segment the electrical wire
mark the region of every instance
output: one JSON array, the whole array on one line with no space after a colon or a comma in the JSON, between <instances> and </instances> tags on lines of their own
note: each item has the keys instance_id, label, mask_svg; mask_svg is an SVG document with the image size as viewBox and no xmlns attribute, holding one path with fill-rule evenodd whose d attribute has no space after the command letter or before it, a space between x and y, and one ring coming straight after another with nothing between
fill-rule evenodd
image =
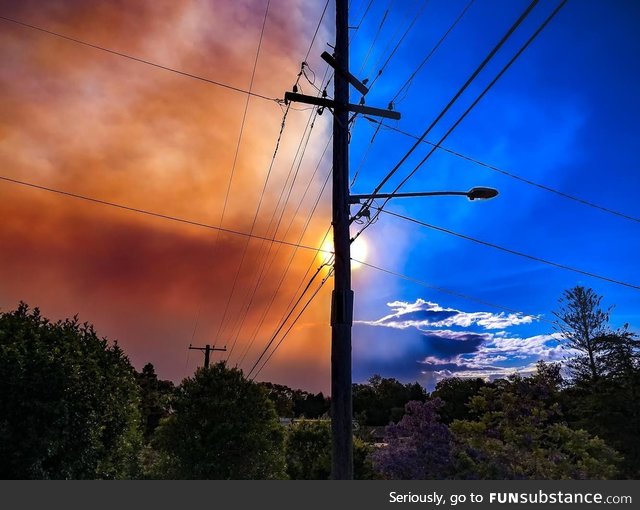
<instances>
[{"instance_id":1,"label":"electrical wire","mask_svg":"<svg viewBox=\"0 0 640 510\"><path fill-rule=\"evenodd\" d=\"M464 16L474 2L476 0L470 0L466 5L458 16L441 37L438 41L413 72L400 88L392 99L390 104L395 104L398 98L403 91L405 91L405 97L415 77L438 49L451 32Z\"/></svg>"},{"instance_id":2,"label":"electrical wire","mask_svg":"<svg viewBox=\"0 0 640 510\"><path fill-rule=\"evenodd\" d=\"M380 190L398 170L410 156L420 145L433 128L444 116L490 61L529 14L536 5L539 0L533 0L495 46L487 55L463 85L451 99L445 107L432 122L421 136L409 150L391 170L376 187L372 194L377 194Z\"/></svg>"},{"instance_id":3,"label":"electrical wire","mask_svg":"<svg viewBox=\"0 0 640 510\"><path fill-rule=\"evenodd\" d=\"M266 359L265 360L262 365L253 376L251 380L253 381L258 376L283 342L303 314L329 278L333 274L333 269L332 267L325 277L296 317L287 330Z\"/></svg>"},{"instance_id":4,"label":"electrical wire","mask_svg":"<svg viewBox=\"0 0 640 510\"><path fill-rule=\"evenodd\" d=\"M410 32L418 19L422 14L426 8L429 0L424 0L422 5L397 43L393 49L388 56L384 63L379 69L376 75L370 84L369 88L371 88L380 77L399 48L404 40ZM378 67L377 65L374 67Z\"/></svg>"},{"instance_id":5,"label":"electrical wire","mask_svg":"<svg viewBox=\"0 0 640 510\"><path fill-rule=\"evenodd\" d=\"M180 223L212 230L233 235L242 236L284 245L308 250L317 251L317 247L290 242L283 239L276 239L203 223L178 217L112 202L83 195L40 185L3 176L0 176L0 181L7 182L31 188L49 192L62 196L74 198L131 212ZM330 251L324 250L323 252L334 253Z\"/></svg>"},{"instance_id":6,"label":"electrical wire","mask_svg":"<svg viewBox=\"0 0 640 510\"><path fill-rule=\"evenodd\" d=\"M23 27L35 30L72 42L105 52L154 67L180 75L204 82L223 88L251 96L278 103L282 103L283 99L273 98L257 93L207 78L166 66L144 59L127 54L94 44L56 32L49 30L21 21L4 16L0 16L0 20L2 20L16 24Z\"/></svg>"},{"instance_id":7,"label":"electrical wire","mask_svg":"<svg viewBox=\"0 0 640 510\"><path fill-rule=\"evenodd\" d=\"M454 150L427 140L423 140L423 143L439 149L457 157L486 168L527 184L558 195L565 198L582 204L589 207L635 222L640 223L640 218L629 215L578 197L556 189L544 184L536 182L482 161ZM387 125L376 119L366 116L362 116L367 120L372 123L411 138L418 139L418 136L393 126Z\"/></svg>"},{"instance_id":8,"label":"electrical wire","mask_svg":"<svg viewBox=\"0 0 640 510\"><path fill-rule=\"evenodd\" d=\"M562 8L568 0L562 0L524 44L485 88L441 138L436 145L440 146L478 103L535 39ZM443 116L442 112L436 120L432 123L401 160L375 189L374 194L386 183L413 151L421 144L435 124ZM488 61L487 59L498 50L500 46L525 18L538 1L534 0L493 50L471 76L475 76ZM396 193L418 170L430 157L436 150L435 145L429 152L407 176L397 185L392 193ZM373 218L356 234L355 239L378 218L381 211L377 211ZM469 79L444 110L449 108L452 103L470 83ZM356 217L370 205L369 201L362 206ZM385 207L391 198L387 198L383 203L381 208Z\"/></svg>"},{"instance_id":9,"label":"electrical wire","mask_svg":"<svg viewBox=\"0 0 640 510\"><path fill-rule=\"evenodd\" d=\"M513 313L535 318L542 321L554 324L553 321L543 318L538 315L525 312L500 305L469 295L431 284L419 279L366 262L352 258L351 260L362 265L405 280L433 290L487 306Z\"/></svg>"},{"instance_id":10,"label":"electrical wire","mask_svg":"<svg viewBox=\"0 0 640 510\"><path fill-rule=\"evenodd\" d=\"M451 235L508 253L558 268L566 270L619 285L635 289L640 291L640 286L587 271L570 266L551 261L538 257L514 250L469 236L441 227L401 214L377 207L372 207L378 211L394 217L395 217L444 233Z\"/></svg>"}]
</instances>

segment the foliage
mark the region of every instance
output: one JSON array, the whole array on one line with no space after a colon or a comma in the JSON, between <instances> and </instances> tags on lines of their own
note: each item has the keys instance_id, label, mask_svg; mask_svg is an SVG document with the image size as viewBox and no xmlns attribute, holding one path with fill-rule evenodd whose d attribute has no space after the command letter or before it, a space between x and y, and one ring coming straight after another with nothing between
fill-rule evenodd
<instances>
[{"instance_id":1,"label":"foliage","mask_svg":"<svg viewBox=\"0 0 640 510\"><path fill-rule=\"evenodd\" d=\"M567 366L575 380L596 380L604 374L604 356L605 346L603 340L609 332L608 322L611 308L604 311L599 307L602 297L597 295L592 289L576 286L575 288L565 291L559 301L560 309L554 313L559 320L556 324L565 342L564 347L575 352L568 360Z\"/></svg>"},{"instance_id":2,"label":"foliage","mask_svg":"<svg viewBox=\"0 0 640 510\"><path fill-rule=\"evenodd\" d=\"M245 378L240 370L226 367L225 363L219 363L207 368L199 369L193 378L186 378L177 389L173 405L174 413L160 424L153 441L157 454L155 467L150 476L180 479L275 479L284 477L284 432L271 402L259 386Z\"/></svg>"},{"instance_id":3,"label":"foliage","mask_svg":"<svg viewBox=\"0 0 640 510\"><path fill-rule=\"evenodd\" d=\"M413 401L406 404L405 408L406 412L398 424L387 426L385 437L386 446L374 452L372 456L374 467L387 478L394 479L438 479L445 478L451 467L451 455L452 437L446 425L440 423L438 412L443 404L441 400L436 398L425 402Z\"/></svg>"},{"instance_id":4,"label":"foliage","mask_svg":"<svg viewBox=\"0 0 640 510\"><path fill-rule=\"evenodd\" d=\"M599 438L590 436L585 430L572 430L563 421L559 402L561 377L559 365L540 363L538 372L534 377L525 378L514 376L498 385L481 389L479 394L471 399L470 409L478 418L473 421L454 421L450 427L455 437L454 470L456 478L489 479L605 479L615 476L619 456Z\"/></svg>"},{"instance_id":5,"label":"foliage","mask_svg":"<svg viewBox=\"0 0 640 510\"><path fill-rule=\"evenodd\" d=\"M140 409L144 435L145 439L149 439L159 424L161 419L169 415L171 399L173 395L174 387L173 383L169 381L158 380L153 364L147 363L143 368L142 372L135 374L140 390Z\"/></svg>"},{"instance_id":6,"label":"foliage","mask_svg":"<svg viewBox=\"0 0 640 510\"><path fill-rule=\"evenodd\" d=\"M22 302L16 311L0 314L0 478L39 479L70 479L125 478L135 475L137 468L137 454L141 440L139 429L138 392L131 365L119 347L99 338L91 325L79 323L77 318L52 323L41 316L38 309L31 310Z\"/></svg>"},{"instance_id":7,"label":"foliage","mask_svg":"<svg viewBox=\"0 0 640 510\"><path fill-rule=\"evenodd\" d=\"M568 346L575 350L575 354L569 357L567 364L575 383L565 391L564 402L569 423L574 427L581 428L604 439L625 457L621 464L621 476L629 478L640 477L640 439L637 434L640 429L640 344L636 335L629 331L626 324L620 330L612 331L608 324L610 307L606 312L600 309L601 297L596 295L593 290L577 287L564 293L564 307L556 315L562 320L561 329Z\"/></svg>"},{"instance_id":8,"label":"foliage","mask_svg":"<svg viewBox=\"0 0 640 510\"><path fill-rule=\"evenodd\" d=\"M470 398L478 394L479 390L488 384L481 378L468 379L457 377L451 377L438 382L430 397L439 398L444 402L439 412L442 422L448 425L456 419L461 420L471 418L468 405Z\"/></svg>"},{"instance_id":9,"label":"foliage","mask_svg":"<svg viewBox=\"0 0 640 510\"><path fill-rule=\"evenodd\" d=\"M332 450L331 427L330 421L324 420L299 420L290 426L287 433L286 450L287 473L290 479L304 479L325 480L330 478L331 472L331 454ZM372 448L358 438L354 438L353 443L354 479L372 479L374 474L369 456Z\"/></svg>"},{"instance_id":10,"label":"foliage","mask_svg":"<svg viewBox=\"0 0 640 510\"><path fill-rule=\"evenodd\" d=\"M353 407L354 415L362 425L376 426L387 425L391 422L397 421L404 415L404 407L410 401L425 401L427 396L423 388L417 383L405 385L392 378L383 378L377 374L369 379L369 384L353 384Z\"/></svg>"},{"instance_id":11,"label":"foliage","mask_svg":"<svg viewBox=\"0 0 640 510\"><path fill-rule=\"evenodd\" d=\"M316 419L329 414L330 406L330 399L324 396L322 392L315 394L297 389L295 390L287 386L268 382L260 382L259 384L265 391L267 395L274 405L279 416L283 417Z\"/></svg>"}]
</instances>

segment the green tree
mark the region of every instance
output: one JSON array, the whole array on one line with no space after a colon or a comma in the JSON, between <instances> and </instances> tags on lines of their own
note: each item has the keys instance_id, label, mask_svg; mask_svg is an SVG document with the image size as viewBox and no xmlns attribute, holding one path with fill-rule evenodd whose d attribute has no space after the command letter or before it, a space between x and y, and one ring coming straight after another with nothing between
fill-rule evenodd
<instances>
[{"instance_id":1,"label":"green tree","mask_svg":"<svg viewBox=\"0 0 640 510\"><path fill-rule=\"evenodd\" d=\"M609 332L608 320L611 308L603 311L600 306L602 297L597 295L592 289L578 286L565 291L559 301L560 309L553 314L558 318L556 325L565 342L564 347L575 352L570 355L567 366L575 380L596 380L604 374L604 353L606 348L604 340Z\"/></svg>"},{"instance_id":2,"label":"green tree","mask_svg":"<svg viewBox=\"0 0 640 510\"><path fill-rule=\"evenodd\" d=\"M514 376L498 385L484 388L470 401L470 409L478 419L454 421L450 426L455 438L454 471L456 478L489 479L607 479L616 476L619 455L602 440L592 436L586 430L574 430L565 423L559 402L560 388L559 366L542 364L538 373L534 377L525 378Z\"/></svg>"},{"instance_id":3,"label":"green tree","mask_svg":"<svg viewBox=\"0 0 640 510\"><path fill-rule=\"evenodd\" d=\"M368 384L353 384L353 408L355 417L363 424L371 426L378 426L387 425L391 422L396 422L401 419L405 412L405 405L410 401L414 400L424 402L428 396L422 387L417 383L404 385L394 378L383 378L379 375L374 375L369 380Z\"/></svg>"},{"instance_id":4,"label":"green tree","mask_svg":"<svg viewBox=\"0 0 640 510\"><path fill-rule=\"evenodd\" d=\"M32 311L22 302L17 311L0 314L0 479L71 479L126 478L136 475L138 466L137 457L141 441L139 428L138 391L131 364L117 344L110 345L106 339L98 337L92 326L86 323L80 324L77 318L52 323L41 316L37 308Z\"/></svg>"},{"instance_id":5,"label":"green tree","mask_svg":"<svg viewBox=\"0 0 640 510\"><path fill-rule=\"evenodd\" d=\"M290 426L287 433L286 452L287 473L290 479L304 479L325 480L330 478L331 472L331 462L332 442L330 421L300 420ZM353 442L354 479L370 479L375 478L370 458L371 447L355 436Z\"/></svg>"},{"instance_id":6,"label":"green tree","mask_svg":"<svg viewBox=\"0 0 640 510\"><path fill-rule=\"evenodd\" d=\"M434 390L431 395L432 398L438 398L442 400L443 404L439 411L440 416L443 423L448 424L457 419L460 420L470 418L468 402L474 396L478 394L479 390L487 385L483 379L479 378L468 379L457 377L451 377L438 382Z\"/></svg>"},{"instance_id":7,"label":"green tree","mask_svg":"<svg viewBox=\"0 0 640 510\"><path fill-rule=\"evenodd\" d=\"M173 405L173 414L163 421L157 430L153 442L157 455L151 477L178 479L276 479L284 477L284 431L272 404L262 389L255 383L246 379L240 370L226 367L225 363L221 362L207 368L199 369L193 377L185 379L177 389Z\"/></svg>"},{"instance_id":8,"label":"green tree","mask_svg":"<svg viewBox=\"0 0 640 510\"><path fill-rule=\"evenodd\" d=\"M158 426L161 419L168 416L170 412L170 406L174 388L174 384L170 381L159 380L155 372L153 364L147 363L143 368L142 372L135 374L140 390L141 399L140 402L140 409L143 427L144 437L148 440Z\"/></svg>"}]
</instances>

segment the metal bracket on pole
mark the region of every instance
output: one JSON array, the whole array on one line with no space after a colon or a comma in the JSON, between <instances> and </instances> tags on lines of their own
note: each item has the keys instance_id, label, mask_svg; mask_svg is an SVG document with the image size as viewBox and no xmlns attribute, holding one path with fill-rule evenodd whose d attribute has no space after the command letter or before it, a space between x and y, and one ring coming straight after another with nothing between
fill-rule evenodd
<instances>
[{"instance_id":1,"label":"metal bracket on pole","mask_svg":"<svg viewBox=\"0 0 640 510\"><path fill-rule=\"evenodd\" d=\"M353 319L353 312L354 292L351 290L342 292L338 292L334 290L332 294L331 321L331 325L334 326L338 324L346 324L352 327Z\"/></svg>"}]
</instances>

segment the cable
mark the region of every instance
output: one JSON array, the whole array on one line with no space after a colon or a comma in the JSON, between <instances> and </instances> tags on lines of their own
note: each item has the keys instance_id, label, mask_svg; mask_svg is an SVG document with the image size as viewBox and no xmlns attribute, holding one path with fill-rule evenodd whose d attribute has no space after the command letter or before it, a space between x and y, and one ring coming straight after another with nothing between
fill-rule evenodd
<instances>
[{"instance_id":1,"label":"cable","mask_svg":"<svg viewBox=\"0 0 640 510\"><path fill-rule=\"evenodd\" d=\"M450 33L464 16L475 0L470 0L463 9L459 15L449 27L439 40L426 56L416 69L400 88L391 101L391 104L394 104L399 96L405 88L407 92L413 80L431 57L438 49Z\"/></svg>"},{"instance_id":2,"label":"cable","mask_svg":"<svg viewBox=\"0 0 640 510\"><path fill-rule=\"evenodd\" d=\"M433 285L418 279L378 266L352 258L351 260L370 268L401 278L405 280L439 292L455 296L467 300L509 312L531 317L535 317L542 321L554 324L554 322L543 318L533 314L524 312L493 303L470 295L461 293L445 288Z\"/></svg>"},{"instance_id":3,"label":"cable","mask_svg":"<svg viewBox=\"0 0 640 510\"><path fill-rule=\"evenodd\" d=\"M304 60L306 62L308 59L312 48L318 33L323 20L327 9L329 4L329 0L327 0L324 7L323 11L314 33L310 44Z\"/></svg>"},{"instance_id":4,"label":"cable","mask_svg":"<svg viewBox=\"0 0 640 510\"><path fill-rule=\"evenodd\" d=\"M231 187L233 182L239 153L245 126L251 96L247 95L245 103L233 160L219 222L219 226L222 227L224 220L228 204ZM249 86L249 93L252 89L258 62L271 0L267 0L254 61ZM213 257L217 254L219 231L218 231L215 238L213 249ZM281 128L280 137L282 133L288 112L288 107L284 113ZM229 302L227 302L219 327L226 317ZM202 305L202 299L196 316L199 317ZM243 259L247 248L248 242L248 237L244 248ZM255 217L250 232L252 235L255 224ZM276 144L276 154L279 146L280 136ZM197 330L198 319L196 317L195 326ZM214 338L218 338L219 329ZM236 282L234 278L234 289ZM270 166L268 176L270 173L271 168Z\"/></svg>"},{"instance_id":5,"label":"cable","mask_svg":"<svg viewBox=\"0 0 640 510\"><path fill-rule=\"evenodd\" d=\"M386 210L376 207L372 207L383 213L435 230L464 239L505 252L562 269L570 271L594 278L635 289L640 291L640 286L619 280L614 279L594 273L551 261L497 245L492 243L475 238L447 229L430 224L401 214Z\"/></svg>"},{"instance_id":6,"label":"cable","mask_svg":"<svg viewBox=\"0 0 640 510\"><path fill-rule=\"evenodd\" d=\"M295 309L302 299L307 291L311 286L313 282L317 277L325 265L329 265L329 263L323 263L317 270L311 278L297 301L275 332L250 370L247 374L246 378L250 377L250 376L275 340L278 334L282 329L295 310Z\"/></svg>"},{"instance_id":7,"label":"cable","mask_svg":"<svg viewBox=\"0 0 640 510\"><path fill-rule=\"evenodd\" d=\"M272 294L268 305L264 310L260 320L258 324L255 328L250 341L238 363L241 365L254 342L267 316L273 305L286 276L289 271L297 251L293 250L276 288ZM327 175L320 191L317 196L315 203L307 218L306 222L301 232L298 237L298 242L302 241L328 183L331 173L331 169ZM269 273L274 262L278 257L280 250L279 245L274 257L270 260L268 268L265 262L256 285L253 290L250 300L245 311L246 313L253 302L257 289L263 280L263 276ZM322 154L314 172L310 179L306 190L283 236L286 239L294 220L306 196L317 171L329 145L329 141ZM240 333L244 324L244 317L237 332L236 341ZM322 246L328 234L328 231L321 243ZM292 299L297 294L298 288L294 293ZM303 278L305 278L310 269L308 269Z\"/></svg>"},{"instance_id":8,"label":"cable","mask_svg":"<svg viewBox=\"0 0 640 510\"><path fill-rule=\"evenodd\" d=\"M476 98L466 110L441 138L437 143L438 147L457 127L460 123L485 95L523 52L535 39L555 16L566 3L568 0L562 0L552 12L494 78ZM408 152L402 159L391 171L376 188L374 194L378 192L383 184L387 182L399 167L425 138L434 125L443 114L441 113L438 117L415 143ZM408 181L436 150L435 146L402 181L396 187L392 193L395 193ZM535 4L538 0L534 0L525 12L520 17L490 54L495 54L500 44L504 42L509 33L513 32ZM370 221L356 234L355 239L378 218L379 210ZM369 202L362 206L356 217L371 203ZM473 75L476 75L484 64L489 61L485 57L485 60ZM458 97L461 92L471 81L467 82L455 97ZM388 198L383 203L382 208L387 204L390 199ZM447 108L453 103L451 101Z\"/></svg>"},{"instance_id":9,"label":"cable","mask_svg":"<svg viewBox=\"0 0 640 510\"><path fill-rule=\"evenodd\" d=\"M255 374L252 378L252 382L257 377L264 368L290 332L316 296L329 278L333 272L333 267L322 281L318 287L314 292L291 324L278 343L266 359L260 368Z\"/></svg>"},{"instance_id":10,"label":"cable","mask_svg":"<svg viewBox=\"0 0 640 510\"><path fill-rule=\"evenodd\" d=\"M418 148L421 141L425 139L428 134L433 128L444 116L489 62L528 15L538 2L540 0L533 0L525 10L500 40L483 60L464 84L453 97L441 112L427 128L423 134L409 150L375 188L373 194L377 194L380 190L405 162L414 151Z\"/></svg>"},{"instance_id":11,"label":"cable","mask_svg":"<svg viewBox=\"0 0 640 510\"><path fill-rule=\"evenodd\" d=\"M267 228L268 233L276 217L278 210L294 168L296 169L292 180L282 209L273 233L274 238L276 236L287 206L294 186L298 176L302 161L304 157L317 116L317 109L315 109L309 117L305 131L302 136L295 156L284 186L281 191L278 201L274 210ZM269 250L266 257L262 257L264 246L263 242L258 255L258 259L264 259L264 263L253 291L255 295L256 288L261 282L261 276L268 259L269 259L273 245L269 244ZM229 360L235 348L237 337L232 343L227 356L227 360ZM239 319L242 328L248 309L243 308L245 312L240 314ZM246 294L244 301L246 301L251 291ZM233 297L233 293L229 299L228 304ZM295 162L298 158L297 168ZM326 70L323 82L327 74ZM221 328L218 333L222 332Z\"/></svg>"},{"instance_id":12,"label":"cable","mask_svg":"<svg viewBox=\"0 0 640 510\"><path fill-rule=\"evenodd\" d=\"M402 36L399 40L396 45L387 58L383 65L379 69L377 74L374 78L369 87L370 89L382 74L400 46L406 37L410 32L417 20L422 14L426 8L428 0L424 0L422 5L412 20ZM376 62L375 68L378 67Z\"/></svg>"},{"instance_id":13,"label":"cable","mask_svg":"<svg viewBox=\"0 0 640 510\"><path fill-rule=\"evenodd\" d=\"M610 214L640 223L640 218L634 217L584 199L569 194L520 176L516 174L458 152L454 150L424 139L423 143L430 145L455 156L517 180L582 204ZM394 131L411 138L418 139L418 136L393 126L383 124L381 121L364 115L365 119L379 126Z\"/></svg>"},{"instance_id":14,"label":"cable","mask_svg":"<svg viewBox=\"0 0 640 510\"><path fill-rule=\"evenodd\" d=\"M281 239L275 239L230 229L207 224L138 208L94 198L53 188L41 186L33 183L18 180L3 176L0 176L0 181L7 182L61 195L116 208L128 211L158 218L195 226L233 235L242 236L294 247L302 248L307 250L318 251L317 247L294 243ZM326 250L320 250L327 253L334 253Z\"/></svg>"},{"instance_id":15,"label":"cable","mask_svg":"<svg viewBox=\"0 0 640 510\"><path fill-rule=\"evenodd\" d=\"M389 0L389 3L383 15L380 23L374 36L367 52L360 67L358 74L362 74L364 69L365 68L370 56L384 25L386 21L393 4L396 0Z\"/></svg>"},{"instance_id":16,"label":"cable","mask_svg":"<svg viewBox=\"0 0 640 510\"><path fill-rule=\"evenodd\" d=\"M123 53L104 47L90 43L68 36L33 25L14 19L4 16L0 16L0 20L10 22L24 27L29 28L54 36L79 44L99 50L128 59L151 66L204 82L251 96L278 103L283 103L282 99L273 98L260 94L249 91L217 81L175 69L140 58Z\"/></svg>"}]
</instances>

